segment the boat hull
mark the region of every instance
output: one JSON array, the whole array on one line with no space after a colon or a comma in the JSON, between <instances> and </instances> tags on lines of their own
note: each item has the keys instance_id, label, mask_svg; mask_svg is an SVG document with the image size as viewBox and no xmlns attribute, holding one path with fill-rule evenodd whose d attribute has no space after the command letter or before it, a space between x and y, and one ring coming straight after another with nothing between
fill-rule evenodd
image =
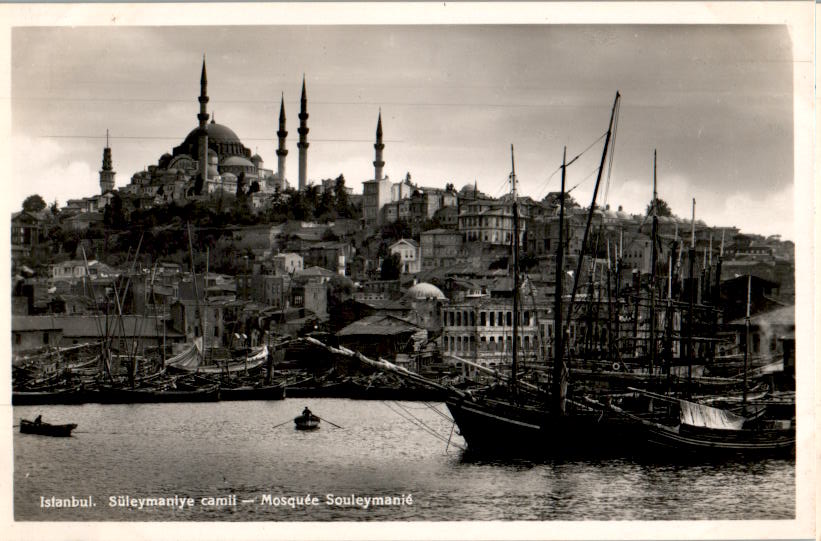
<instances>
[{"instance_id":1,"label":"boat hull","mask_svg":"<svg viewBox=\"0 0 821 541\"><path fill-rule=\"evenodd\" d=\"M448 400L446 404L462 436L467 443L468 451L485 454L528 457L539 456L604 456L627 453L634 450L636 423L593 411L575 412L560 416L549 413L540 408L518 406L502 403L464 400Z\"/></svg>"},{"instance_id":2,"label":"boat hull","mask_svg":"<svg viewBox=\"0 0 821 541\"><path fill-rule=\"evenodd\" d=\"M21 420L20 427L20 431L21 433L55 437L70 437L72 431L78 426L74 423L57 425L45 423L38 423L26 420Z\"/></svg>"},{"instance_id":3,"label":"boat hull","mask_svg":"<svg viewBox=\"0 0 821 541\"><path fill-rule=\"evenodd\" d=\"M280 400L285 399L286 391L284 386L278 385L276 386L230 388L220 387L219 399L222 401L239 401L262 400Z\"/></svg>"},{"instance_id":4,"label":"boat hull","mask_svg":"<svg viewBox=\"0 0 821 541\"><path fill-rule=\"evenodd\" d=\"M295 429L305 431L315 430L319 429L320 425L320 419L314 416L307 417L305 416L299 416L294 419Z\"/></svg>"},{"instance_id":5,"label":"boat hull","mask_svg":"<svg viewBox=\"0 0 821 541\"><path fill-rule=\"evenodd\" d=\"M648 444L666 451L678 454L708 456L787 456L795 454L795 428L779 429L741 429L737 430L717 429L681 425L673 427L651 423L646 423L644 427L644 435Z\"/></svg>"}]
</instances>

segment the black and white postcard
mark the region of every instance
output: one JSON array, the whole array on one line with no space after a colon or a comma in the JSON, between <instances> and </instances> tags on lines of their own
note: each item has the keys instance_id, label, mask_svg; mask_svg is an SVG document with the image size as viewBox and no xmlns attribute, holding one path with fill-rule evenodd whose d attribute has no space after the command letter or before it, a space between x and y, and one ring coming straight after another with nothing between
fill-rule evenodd
<instances>
[{"instance_id":1,"label":"black and white postcard","mask_svg":"<svg viewBox=\"0 0 821 541\"><path fill-rule=\"evenodd\" d=\"M200 538L593 539L810 539L815 537L814 196L814 6L811 2L677 3L320 3L2 5L3 140L8 238L7 368L3 372L4 536L8 539Z\"/></svg>"}]
</instances>

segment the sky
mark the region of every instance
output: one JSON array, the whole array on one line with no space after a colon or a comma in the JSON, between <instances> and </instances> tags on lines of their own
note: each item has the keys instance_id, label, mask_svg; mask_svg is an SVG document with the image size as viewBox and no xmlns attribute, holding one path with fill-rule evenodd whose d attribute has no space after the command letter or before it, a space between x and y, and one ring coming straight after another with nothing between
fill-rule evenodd
<instances>
[{"instance_id":1,"label":"sky","mask_svg":"<svg viewBox=\"0 0 821 541\"><path fill-rule=\"evenodd\" d=\"M690 217L692 198L696 199L696 217L713 226L739 226L742 231L793 239L793 52L788 28L777 25L564 25L284 26L248 27L17 27L12 30L11 55L12 185L14 208L27 196L37 192L49 203L100 193L98 173L108 128L118 188L181 142L196 123L202 54L207 56L209 107L217 122L233 129L247 147L261 155L267 168L275 169L280 96L285 98L288 133L287 174L292 186L296 184L299 95L304 73L308 97L308 179L313 182L343 174L356 193L362 193L362 181L373 178L374 138L377 116L381 107L385 142L385 173L395 182L409 174L419 186L473 185L493 197L507 193L513 144L520 193L538 199L559 188L558 168L565 144L570 158L588 149L568 170L567 186L580 204L589 205L614 96L621 93L611 175L600 191L598 203L642 213L652 196L653 150L658 151L658 193L678 216Z\"/></svg>"}]
</instances>

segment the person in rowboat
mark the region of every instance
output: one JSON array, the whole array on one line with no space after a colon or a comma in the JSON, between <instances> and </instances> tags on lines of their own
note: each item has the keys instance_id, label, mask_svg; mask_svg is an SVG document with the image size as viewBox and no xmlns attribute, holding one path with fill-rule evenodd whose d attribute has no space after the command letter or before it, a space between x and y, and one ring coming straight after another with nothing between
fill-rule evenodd
<instances>
[{"instance_id":1,"label":"person in rowboat","mask_svg":"<svg viewBox=\"0 0 821 541\"><path fill-rule=\"evenodd\" d=\"M303 409L302 416L306 418L310 418L312 414L312 413L307 406Z\"/></svg>"},{"instance_id":2,"label":"person in rowboat","mask_svg":"<svg viewBox=\"0 0 821 541\"><path fill-rule=\"evenodd\" d=\"M37 416L34 422L37 426L41 425L42 420L42 416L41 414Z\"/></svg>"}]
</instances>

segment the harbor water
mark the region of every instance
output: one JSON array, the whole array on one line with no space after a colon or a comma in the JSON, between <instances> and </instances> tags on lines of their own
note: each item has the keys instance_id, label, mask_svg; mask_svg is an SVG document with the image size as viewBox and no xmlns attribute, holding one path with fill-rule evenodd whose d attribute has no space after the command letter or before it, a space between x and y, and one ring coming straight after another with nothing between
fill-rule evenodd
<instances>
[{"instance_id":1,"label":"harbor water","mask_svg":"<svg viewBox=\"0 0 821 541\"><path fill-rule=\"evenodd\" d=\"M595 460L506 461L474 459L459 449L464 443L448 420L445 404L315 399L282 401L14 407L14 518L25 521L189 521L532 520L686 520L709 519L792 519L795 512L795 460L765 460L683 464L670 460ZM18 433L19 419L32 419L42 413L44 422L79 424L71 438L52 438ZM292 420L306 405L323 419L319 431L295 431Z\"/></svg>"}]
</instances>

